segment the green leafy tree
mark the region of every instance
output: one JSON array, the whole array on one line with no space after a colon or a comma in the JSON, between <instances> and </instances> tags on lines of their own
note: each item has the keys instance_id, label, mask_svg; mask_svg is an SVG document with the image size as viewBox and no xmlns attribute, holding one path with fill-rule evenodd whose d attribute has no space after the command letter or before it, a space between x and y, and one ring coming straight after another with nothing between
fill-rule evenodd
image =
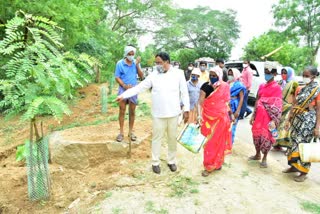
<instances>
[{"instance_id":1,"label":"green leafy tree","mask_svg":"<svg viewBox=\"0 0 320 214\"><path fill-rule=\"evenodd\" d=\"M94 63L92 58L85 54L77 57L68 52L61 51L62 46L60 33L63 29L59 27L56 23L46 18L25 13L22 11L18 11L13 19L9 20L5 25L5 35L3 40L0 40L0 54L4 56L8 59L0 71L4 78L0 79L0 93L4 96L0 103L0 109L9 117L23 113L21 119L31 121L31 127L35 128L36 141L40 138L36 122L36 118L41 115L51 115L58 120L62 119L62 115L71 113L66 103L66 100L72 98L76 88L81 87L90 82L93 74L90 63ZM31 133L31 140L33 134Z\"/></svg>"},{"instance_id":2,"label":"green leafy tree","mask_svg":"<svg viewBox=\"0 0 320 214\"><path fill-rule=\"evenodd\" d=\"M300 46L307 47L309 51L305 49L308 55L308 64L314 64L316 56L318 52L320 45L320 0L280 0L278 4L273 5L273 9L274 17L276 20L275 24L285 29L284 32L288 36L293 40L297 41Z\"/></svg>"},{"instance_id":3,"label":"green leafy tree","mask_svg":"<svg viewBox=\"0 0 320 214\"><path fill-rule=\"evenodd\" d=\"M280 63L285 66L290 66L294 68L297 73L307 65L308 61L308 56L306 53L309 49L297 47L293 42L288 41L288 37L283 33L275 31L270 31L258 37L252 39L247 45L244 49L244 54L243 59L247 59L259 61L264 60L278 61ZM283 47L280 50L271 55L266 59L262 58L262 57L275 50L279 48L279 47Z\"/></svg>"},{"instance_id":4,"label":"green leafy tree","mask_svg":"<svg viewBox=\"0 0 320 214\"><path fill-rule=\"evenodd\" d=\"M196 59L200 57L199 56L197 52L193 49L181 49L177 51L177 60L175 61L179 61L181 65L181 69L186 70L189 62L195 62Z\"/></svg>"},{"instance_id":5,"label":"green leafy tree","mask_svg":"<svg viewBox=\"0 0 320 214\"><path fill-rule=\"evenodd\" d=\"M144 52L141 53L141 56L143 60L141 63L141 66L144 67L152 67L154 64L155 57L156 53L156 50L154 46L153 45L149 45L145 48Z\"/></svg>"},{"instance_id":6,"label":"green leafy tree","mask_svg":"<svg viewBox=\"0 0 320 214\"><path fill-rule=\"evenodd\" d=\"M115 68L116 62L123 57L123 49L128 44L132 44L137 45L137 38L147 32L154 32L154 26L161 26L167 18L173 16L174 11L171 7L171 0L134 0L130 1L124 0L88 0L84 1L74 0L61 0L49 1L45 0L31 1L18 0L14 1L0 1L0 24L3 24L15 16L15 11L22 9L28 13L47 17L51 20L59 24L64 30L61 41L64 45L64 50L72 52L86 53L98 59L101 63L101 68L99 72L101 76L101 81L108 81L112 84L114 80L113 76ZM0 30L0 38L4 37L4 30ZM0 67L5 61L0 59ZM143 62L146 59L142 58Z\"/></svg>"},{"instance_id":7,"label":"green leafy tree","mask_svg":"<svg viewBox=\"0 0 320 214\"><path fill-rule=\"evenodd\" d=\"M201 56L209 56L215 58L223 58L227 59L230 55L234 42L239 36L239 25L236 19L236 12L232 10L223 11L213 10L206 7L198 7L194 9L182 9L178 10L175 19L167 24L168 26L158 31L155 37L156 44L158 45L157 49L163 49L169 51L186 48L193 49Z\"/></svg>"}]
</instances>

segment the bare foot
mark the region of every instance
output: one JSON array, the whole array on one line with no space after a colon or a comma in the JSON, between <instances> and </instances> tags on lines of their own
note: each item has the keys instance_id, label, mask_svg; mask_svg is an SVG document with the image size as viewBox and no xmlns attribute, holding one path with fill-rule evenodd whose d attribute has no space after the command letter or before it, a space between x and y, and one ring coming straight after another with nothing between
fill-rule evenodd
<instances>
[{"instance_id":1,"label":"bare foot","mask_svg":"<svg viewBox=\"0 0 320 214\"><path fill-rule=\"evenodd\" d=\"M261 156L253 155L255 156L251 156L247 159L250 160L260 160L261 158Z\"/></svg>"}]
</instances>

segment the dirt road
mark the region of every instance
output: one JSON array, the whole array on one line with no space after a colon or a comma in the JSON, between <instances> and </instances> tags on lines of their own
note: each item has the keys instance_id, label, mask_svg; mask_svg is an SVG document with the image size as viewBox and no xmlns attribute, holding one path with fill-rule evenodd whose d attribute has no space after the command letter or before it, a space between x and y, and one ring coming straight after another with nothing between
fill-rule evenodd
<instances>
[{"instance_id":1,"label":"dirt road","mask_svg":"<svg viewBox=\"0 0 320 214\"><path fill-rule=\"evenodd\" d=\"M320 204L320 186L312 179L307 180L303 183L297 183L292 180L293 175L287 175L280 172L284 168L272 155L269 159L269 168L265 169L259 168L259 163L252 161L248 162L247 158L253 151L253 146L247 143L237 140L233 149L233 154L227 156L223 169L205 178L201 176L202 164L202 151L198 154L193 154L188 151L179 145L178 152L178 173L171 173L165 163L166 155L166 148L162 150L163 157L161 175L157 175L151 172L150 162L146 161L136 163L134 166L136 174L131 177L123 177L117 181L117 187L106 193L105 200L88 210L92 213L179 213L187 214L200 213L307 213L302 205L308 202L315 204Z\"/></svg>"}]
</instances>

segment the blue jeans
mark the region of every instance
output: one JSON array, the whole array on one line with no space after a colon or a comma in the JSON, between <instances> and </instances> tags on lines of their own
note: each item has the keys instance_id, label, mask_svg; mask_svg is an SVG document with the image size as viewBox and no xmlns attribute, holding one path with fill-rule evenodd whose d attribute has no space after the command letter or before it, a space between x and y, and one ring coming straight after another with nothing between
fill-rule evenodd
<instances>
[{"instance_id":1,"label":"blue jeans","mask_svg":"<svg viewBox=\"0 0 320 214\"><path fill-rule=\"evenodd\" d=\"M249 114L253 112L252 111L250 108L248 108L247 104L248 106L247 102L248 104L248 96L250 92L248 89L245 94L242 107L240 113L239 117L240 119L243 118L245 113Z\"/></svg>"}]
</instances>

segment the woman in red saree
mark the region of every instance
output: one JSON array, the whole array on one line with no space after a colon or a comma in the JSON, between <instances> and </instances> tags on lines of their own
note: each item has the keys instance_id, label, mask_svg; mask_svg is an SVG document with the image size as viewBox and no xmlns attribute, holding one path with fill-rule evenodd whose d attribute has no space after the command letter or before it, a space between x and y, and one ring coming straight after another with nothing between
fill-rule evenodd
<instances>
[{"instance_id":1,"label":"woman in red saree","mask_svg":"<svg viewBox=\"0 0 320 214\"><path fill-rule=\"evenodd\" d=\"M249 160L261 160L261 152L263 156L260 166L262 168L267 168L267 155L271 148L274 143L276 142L269 129L278 127L280 122L282 110L282 92L281 88L278 83L274 81L274 77L277 73L276 68L271 65L265 65L265 77L266 83L260 85L257 98L255 104L254 113L249 123L252 125L252 132L256 153L254 156L249 157Z\"/></svg>"},{"instance_id":2,"label":"woman in red saree","mask_svg":"<svg viewBox=\"0 0 320 214\"><path fill-rule=\"evenodd\" d=\"M204 159L203 164L205 169L202 173L202 176L207 176L215 170L220 170L224 161L225 155L231 153L232 142L231 139L231 123L230 116L232 115L231 110L229 106L230 98L230 85L222 80L223 73L222 69L218 67L213 67L215 68L210 69L210 82L204 84L204 87L201 88L200 97L200 105L202 108L202 116L201 133L207 138L207 142L204 146ZM211 89L207 90L209 86Z\"/></svg>"}]
</instances>

